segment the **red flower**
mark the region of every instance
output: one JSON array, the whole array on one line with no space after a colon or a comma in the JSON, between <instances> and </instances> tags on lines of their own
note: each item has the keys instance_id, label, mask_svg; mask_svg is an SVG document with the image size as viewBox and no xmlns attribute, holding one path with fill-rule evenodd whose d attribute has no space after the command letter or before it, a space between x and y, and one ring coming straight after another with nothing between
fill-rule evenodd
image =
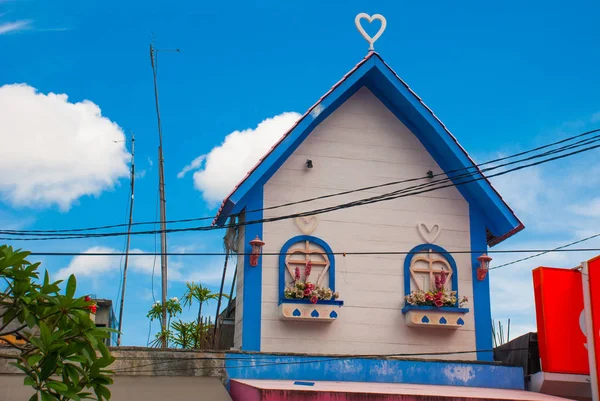
<instances>
[{"instance_id":1,"label":"red flower","mask_svg":"<svg viewBox=\"0 0 600 401\"><path fill-rule=\"evenodd\" d=\"M434 303L437 308L438 306L438 308L443 306L443 302L441 300L437 299Z\"/></svg>"},{"instance_id":2,"label":"red flower","mask_svg":"<svg viewBox=\"0 0 600 401\"><path fill-rule=\"evenodd\" d=\"M319 299L315 296L314 296L310 298L310 302L313 304L316 304L318 300Z\"/></svg>"},{"instance_id":3,"label":"red flower","mask_svg":"<svg viewBox=\"0 0 600 401\"><path fill-rule=\"evenodd\" d=\"M295 269L295 279L296 281L300 280L300 269L301 268L297 267Z\"/></svg>"},{"instance_id":4,"label":"red flower","mask_svg":"<svg viewBox=\"0 0 600 401\"><path fill-rule=\"evenodd\" d=\"M90 297L86 295L84 299L86 303L87 302L90 302L91 300L91 298Z\"/></svg>"},{"instance_id":5,"label":"red flower","mask_svg":"<svg viewBox=\"0 0 600 401\"><path fill-rule=\"evenodd\" d=\"M307 289L304 290L304 296L308 296L310 295L312 291L311 290L307 288Z\"/></svg>"},{"instance_id":6,"label":"red flower","mask_svg":"<svg viewBox=\"0 0 600 401\"><path fill-rule=\"evenodd\" d=\"M305 273L305 280L309 280L308 279L311 273L312 268L312 264L311 260L309 260L306 262Z\"/></svg>"},{"instance_id":7,"label":"red flower","mask_svg":"<svg viewBox=\"0 0 600 401\"><path fill-rule=\"evenodd\" d=\"M91 313L94 313L95 314L97 310L97 306L95 305L91 305L89 309L90 309Z\"/></svg>"},{"instance_id":8,"label":"red flower","mask_svg":"<svg viewBox=\"0 0 600 401\"><path fill-rule=\"evenodd\" d=\"M426 301L432 301L433 299L433 298L428 292L425 296Z\"/></svg>"},{"instance_id":9,"label":"red flower","mask_svg":"<svg viewBox=\"0 0 600 401\"><path fill-rule=\"evenodd\" d=\"M441 292L437 292L434 297L434 298L436 301L441 299L442 295L442 293Z\"/></svg>"},{"instance_id":10,"label":"red flower","mask_svg":"<svg viewBox=\"0 0 600 401\"><path fill-rule=\"evenodd\" d=\"M312 291L313 289L314 291L315 285L313 283L306 283L306 288Z\"/></svg>"}]
</instances>

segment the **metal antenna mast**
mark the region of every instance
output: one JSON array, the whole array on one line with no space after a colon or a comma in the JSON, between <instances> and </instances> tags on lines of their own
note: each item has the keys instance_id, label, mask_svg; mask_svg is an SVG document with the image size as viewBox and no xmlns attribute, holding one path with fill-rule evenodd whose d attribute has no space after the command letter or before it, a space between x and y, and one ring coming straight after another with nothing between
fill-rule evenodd
<instances>
[{"instance_id":1,"label":"metal antenna mast","mask_svg":"<svg viewBox=\"0 0 600 401\"><path fill-rule=\"evenodd\" d=\"M134 202L135 174L135 169L134 156L135 152L134 145L134 134L132 134L131 143L131 196L129 210L129 218L126 245L126 250L124 264L122 289L119 316L119 322L117 338L117 346L121 346L121 341L123 318L124 304L126 285L128 262L132 222Z\"/></svg>"},{"instance_id":2,"label":"metal antenna mast","mask_svg":"<svg viewBox=\"0 0 600 401\"><path fill-rule=\"evenodd\" d=\"M162 127L160 115L158 94L157 81L157 61L158 51L174 51L179 52L179 49L173 50L158 50L150 43L150 55L154 84L155 102L157 118L159 141L158 153L159 169L159 187L160 209L161 248L161 272L162 294L162 317L161 321L162 345L163 349L167 347L167 341L164 335L167 329L166 325L167 319L166 300L167 302L167 282L168 262L167 258L166 211L165 181L164 178L164 160L163 156Z\"/></svg>"}]
</instances>

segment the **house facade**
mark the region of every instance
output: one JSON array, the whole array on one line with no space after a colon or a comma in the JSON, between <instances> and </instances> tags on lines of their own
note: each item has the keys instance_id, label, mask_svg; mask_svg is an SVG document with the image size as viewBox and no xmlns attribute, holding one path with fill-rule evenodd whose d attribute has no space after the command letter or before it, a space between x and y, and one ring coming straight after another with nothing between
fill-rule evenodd
<instances>
[{"instance_id":1,"label":"house facade","mask_svg":"<svg viewBox=\"0 0 600 401\"><path fill-rule=\"evenodd\" d=\"M491 247L522 229L523 225L450 132L414 92L402 81L377 53L371 52L299 119L225 199L214 222L220 226L239 221L238 268L234 348L243 351L359 355L411 355L420 354L419 358L492 361L492 350L489 276L478 276L479 258ZM411 292L434 290L442 275L444 292L455 292L453 302L442 307L411 305L404 300ZM335 299L320 299L315 303L294 293L297 283L307 282L340 295ZM258 238L264 243L261 256L253 259L251 240ZM310 261L310 278L306 278L306 264Z\"/></svg>"}]
</instances>

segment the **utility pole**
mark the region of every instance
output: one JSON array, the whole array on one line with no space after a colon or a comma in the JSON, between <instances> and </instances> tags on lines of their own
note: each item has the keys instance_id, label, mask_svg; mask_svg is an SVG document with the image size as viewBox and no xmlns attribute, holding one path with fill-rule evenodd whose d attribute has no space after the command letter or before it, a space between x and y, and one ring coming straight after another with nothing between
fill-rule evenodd
<instances>
[{"instance_id":1,"label":"utility pole","mask_svg":"<svg viewBox=\"0 0 600 401\"><path fill-rule=\"evenodd\" d=\"M159 106L157 82L157 70L156 66L157 62L156 56L157 52L151 43L150 48L150 56L153 73L155 100L158 128L159 141L158 154L159 168L158 166L159 178L160 217L161 241L161 272L162 294L162 309L161 330L163 334L162 343L163 348L167 347L166 337L164 335L167 329L166 325L167 319L167 312L166 308L168 275L167 245L166 226L166 202L164 176L164 163L163 152L162 129Z\"/></svg>"},{"instance_id":2,"label":"utility pole","mask_svg":"<svg viewBox=\"0 0 600 401\"><path fill-rule=\"evenodd\" d=\"M131 152L132 156L131 161L131 194L129 210L129 218L126 245L126 250L124 264L122 289L119 316L119 324L117 338L117 346L121 346L121 341L123 318L124 305L126 285L129 252L130 248L130 242L132 222L134 202L135 174L135 169L134 156L135 152L134 145L134 134L132 134L131 143Z\"/></svg>"}]
</instances>

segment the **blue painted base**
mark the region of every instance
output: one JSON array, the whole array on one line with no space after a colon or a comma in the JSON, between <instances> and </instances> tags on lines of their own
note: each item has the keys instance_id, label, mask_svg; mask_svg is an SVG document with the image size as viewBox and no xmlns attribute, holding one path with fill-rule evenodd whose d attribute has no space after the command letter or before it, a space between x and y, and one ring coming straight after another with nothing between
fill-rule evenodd
<instances>
[{"instance_id":1,"label":"blue painted base","mask_svg":"<svg viewBox=\"0 0 600 401\"><path fill-rule=\"evenodd\" d=\"M433 361L388 359L373 359L331 356L305 356L287 355L227 353L225 363L228 379L294 380L295 381L345 381L403 383L511 389L524 389L523 371L521 367L512 367L476 362Z\"/></svg>"}]
</instances>

